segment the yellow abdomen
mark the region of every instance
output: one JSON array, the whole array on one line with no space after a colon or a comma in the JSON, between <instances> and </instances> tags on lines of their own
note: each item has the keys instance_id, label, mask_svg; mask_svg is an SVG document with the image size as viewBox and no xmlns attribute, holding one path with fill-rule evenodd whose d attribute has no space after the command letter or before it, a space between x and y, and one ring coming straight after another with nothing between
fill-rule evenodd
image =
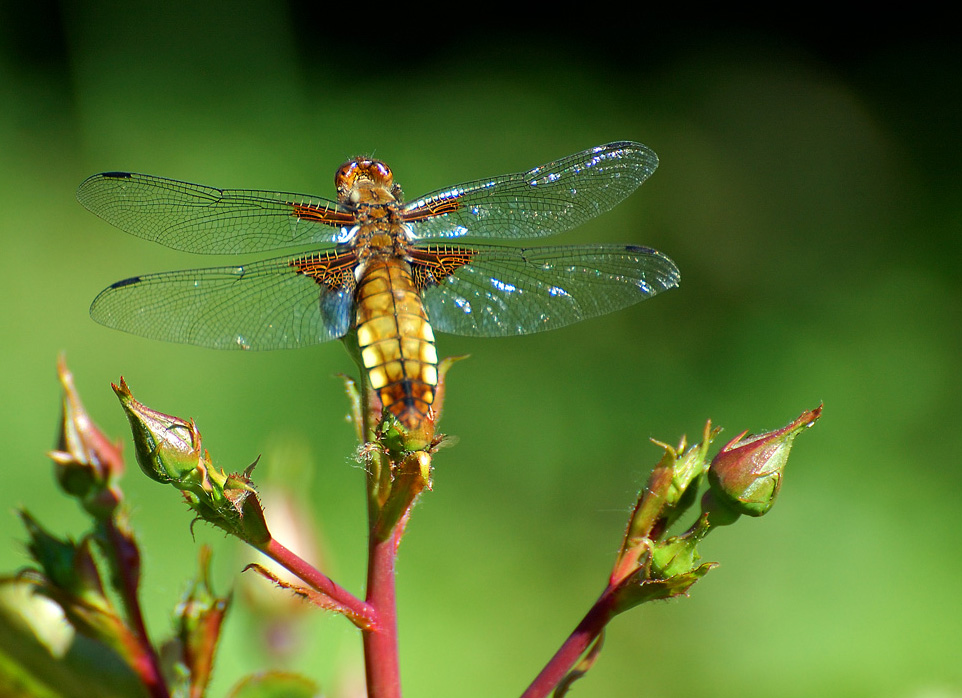
<instances>
[{"instance_id":1,"label":"yellow abdomen","mask_svg":"<svg viewBox=\"0 0 962 698\"><path fill-rule=\"evenodd\" d=\"M384 409L389 410L409 429L416 429L428 414L433 403L437 386L437 355L434 345L434 336L419 294L414 285L409 264L393 257L369 261L357 286L357 335L361 358L372 386L380 398Z\"/></svg>"}]
</instances>

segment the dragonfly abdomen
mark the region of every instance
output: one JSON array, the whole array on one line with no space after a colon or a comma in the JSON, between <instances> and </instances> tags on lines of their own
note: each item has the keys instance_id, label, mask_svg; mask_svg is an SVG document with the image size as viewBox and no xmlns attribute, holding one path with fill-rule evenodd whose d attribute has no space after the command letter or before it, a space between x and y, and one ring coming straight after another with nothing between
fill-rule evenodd
<instances>
[{"instance_id":1,"label":"dragonfly abdomen","mask_svg":"<svg viewBox=\"0 0 962 698\"><path fill-rule=\"evenodd\" d=\"M395 257L370 260L357 286L357 336L361 358L371 384L381 400L383 408L391 411L408 429L416 429L427 416L433 403L437 385L437 354L434 345L434 335L407 262Z\"/></svg>"}]
</instances>

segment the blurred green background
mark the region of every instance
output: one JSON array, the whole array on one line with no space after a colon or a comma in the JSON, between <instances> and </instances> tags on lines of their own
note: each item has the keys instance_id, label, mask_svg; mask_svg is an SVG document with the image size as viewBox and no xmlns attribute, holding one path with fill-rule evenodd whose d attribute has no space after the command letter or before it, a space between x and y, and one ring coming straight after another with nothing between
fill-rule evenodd
<instances>
[{"instance_id":1,"label":"blurred green background","mask_svg":"<svg viewBox=\"0 0 962 698\"><path fill-rule=\"evenodd\" d=\"M952 415L962 389L960 276L962 55L957 40L933 26L865 33L822 27L663 22L649 15L555 20L528 31L495 12L471 33L453 33L451 17L414 14L371 27L373 10L355 7L333 15L302 3L176 3L153 7L52 2L0 8L0 313L0 432L4 446L0 570L25 563L14 507L24 506L61 534L83 522L74 505L56 492L44 452L53 445L59 408L55 358L64 351L89 409L109 433L125 436L126 424L108 384L123 374L138 397L156 408L196 419L218 466L238 470L263 453L257 476L264 490L291 482L321 524L326 570L359 594L364 580L363 484L337 373L354 370L340 345L258 354L230 353L152 342L105 329L88 319L88 304L103 286L136 273L226 263L167 250L113 229L78 206L72 192L87 175L106 170L138 171L220 186L285 190L331 196L333 170L350 155L374 154L390 164L409 198L437 187L530 167L610 140L639 139L659 153L661 168L627 203L556 241L651 244L682 268L682 288L628 310L538 337L480 340L439 336L441 355L472 354L451 371L443 430L461 441L436 457L435 489L419 503L400 553L399 594L403 682L408 696L511 696L521 692L603 588L632 500L660 453L648 440L697 436L706 418L726 428L722 442L742 431L775 428L824 401L823 420L797 442L778 506L763 520L746 521L708 538L702 553L722 564L684 600L642 608L613 622L602 657L575 693L594 696L962 696L962 516L959 424ZM161 637L202 541L214 545L219 590L237 583L242 551L209 528L188 529L189 513L173 494L132 469L124 485L144 548L149 627ZM347 622L302 609L304 657L284 664L317 677L332 696L352 696L362 672L358 638ZM260 651L255 618L239 602L226 630L213 695L220 695L242 673L277 662Z\"/></svg>"}]
</instances>

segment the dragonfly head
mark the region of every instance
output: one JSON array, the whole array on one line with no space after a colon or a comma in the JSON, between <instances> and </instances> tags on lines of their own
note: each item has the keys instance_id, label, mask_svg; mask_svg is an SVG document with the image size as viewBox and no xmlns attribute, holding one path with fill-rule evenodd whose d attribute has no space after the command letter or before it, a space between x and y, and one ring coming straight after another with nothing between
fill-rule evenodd
<instances>
[{"instance_id":1,"label":"dragonfly head","mask_svg":"<svg viewBox=\"0 0 962 698\"><path fill-rule=\"evenodd\" d=\"M360 157L351 160L339 167L335 175L335 183L339 202L352 205L363 204L382 204L400 200L400 188L394 183L392 172L386 164L378 160Z\"/></svg>"}]
</instances>

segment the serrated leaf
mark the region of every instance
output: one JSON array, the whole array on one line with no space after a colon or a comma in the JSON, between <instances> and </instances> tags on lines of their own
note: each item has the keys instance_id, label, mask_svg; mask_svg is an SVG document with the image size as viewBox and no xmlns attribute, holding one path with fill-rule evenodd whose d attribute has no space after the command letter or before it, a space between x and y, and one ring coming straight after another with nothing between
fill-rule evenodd
<instances>
[{"instance_id":1,"label":"serrated leaf","mask_svg":"<svg viewBox=\"0 0 962 698\"><path fill-rule=\"evenodd\" d=\"M642 568L618 585L617 594L618 602L615 613L621 613L635 606L650 601L668 599L687 594L690 587L715 567L716 563L705 563L685 574L678 574L665 579L651 579L645 577L646 571Z\"/></svg>"},{"instance_id":2,"label":"serrated leaf","mask_svg":"<svg viewBox=\"0 0 962 698\"><path fill-rule=\"evenodd\" d=\"M345 606L323 592L317 589L284 581L268 568L256 563L251 563L245 567L244 572L249 570L259 574L281 588L294 593L297 597L309 602L322 609L335 612L343 615L358 627L364 630L369 630L371 626L368 620L355 613L349 608Z\"/></svg>"}]
</instances>

